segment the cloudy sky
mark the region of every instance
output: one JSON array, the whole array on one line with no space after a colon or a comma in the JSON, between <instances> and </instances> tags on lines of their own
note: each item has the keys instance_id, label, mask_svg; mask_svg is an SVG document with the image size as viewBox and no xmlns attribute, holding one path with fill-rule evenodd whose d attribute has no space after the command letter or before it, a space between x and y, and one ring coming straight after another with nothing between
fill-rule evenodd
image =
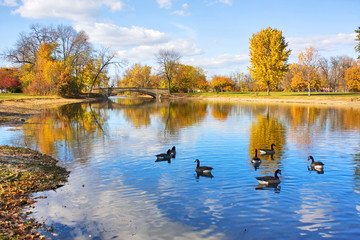
<instances>
[{"instance_id":1,"label":"cloudy sky","mask_svg":"<svg viewBox=\"0 0 360 240\"><path fill-rule=\"evenodd\" d=\"M140 63L156 67L155 54L161 49L174 49L182 54L182 63L202 67L209 77L215 74L227 75L236 72L246 72L249 65L249 40L253 34L269 26L282 31L292 51L289 62L296 62L298 54L306 48L312 46L316 48L321 56L328 58L335 56L344 55L354 58L358 56L354 49L356 44L354 31L360 26L360 0L271 0L191 0L40 0L0 0L0 52L12 48L22 32L29 32L31 24L50 25L71 25L77 30L84 30L89 36L91 41L95 46L104 45L118 52L121 58L126 58L129 64ZM0 66L5 66L9 64L0 59Z\"/></svg>"}]
</instances>

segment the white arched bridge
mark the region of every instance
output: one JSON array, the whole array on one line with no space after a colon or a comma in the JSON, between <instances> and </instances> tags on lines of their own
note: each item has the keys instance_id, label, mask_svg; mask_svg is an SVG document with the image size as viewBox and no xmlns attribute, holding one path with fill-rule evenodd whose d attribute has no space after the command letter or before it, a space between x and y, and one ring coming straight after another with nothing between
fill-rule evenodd
<instances>
[{"instance_id":1,"label":"white arched bridge","mask_svg":"<svg viewBox=\"0 0 360 240\"><path fill-rule=\"evenodd\" d=\"M137 92L152 96L154 98L159 98L169 96L169 90L166 88L153 88L133 87L122 87L124 88L116 87L110 87L106 88L94 88L92 92L100 94L107 97L117 95L118 93L127 92Z\"/></svg>"}]
</instances>

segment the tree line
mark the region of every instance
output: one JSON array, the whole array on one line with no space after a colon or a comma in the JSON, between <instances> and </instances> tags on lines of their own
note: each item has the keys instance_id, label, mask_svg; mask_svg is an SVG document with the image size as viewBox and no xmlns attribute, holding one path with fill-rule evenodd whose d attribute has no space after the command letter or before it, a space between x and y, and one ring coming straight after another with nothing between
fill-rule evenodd
<instances>
[{"instance_id":1,"label":"tree line","mask_svg":"<svg viewBox=\"0 0 360 240\"><path fill-rule=\"evenodd\" d=\"M83 31L78 32L70 26L66 26L60 25L56 27L50 26L43 27L39 25L32 25L29 33L21 33L13 49L11 49L2 54L5 59L10 62L17 65L17 67L0 69L1 76L0 83L5 83L6 86L13 91L20 88L25 93L37 95L48 95L77 96L83 92L90 91L95 85L104 86L108 86L109 78L107 72L110 64L118 65L122 63L114 62L115 54L106 49L97 50L90 44L88 35ZM9 83L14 83L10 86L9 87Z\"/></svg>"},{"instance_id":2,"label":"tree line","mask_svg":"<svg viewBox=\"0 0 360 240\"><path fill-rule=\"evenodd\" d=\"M360 91L360 54L357 61L347 56L338 56L327 59L320 56L317 49L310 47L301 52L298 56L298 61L288 65L288 59L291 53L285 38L280 30L268 27L252 35L249 48L250 64L248 73L236 72L226 75L216 75L207 80L205 71L201 68L180 63L181 54L173 50L160 50L154 57L160 69L154 72L151 66L135 63L124 72L122 76L117 76L114 84L119 87L157 87L168 88L169 92L244 91L273 91L308 91L309 95L314 91L332 91L337 92ZM88 35L83 31L78 32L70 26L60 25L56 27L32 25L29 33L21 33L13 49L4 52L3 57L17 66L12 68L0 68L0 89L6 89L10 91L22 91L29 94L38 95L46 95L77 96L85 92L91 92L94 87L106 87L110 86L109 67L113 65L120 68L124 67L124 61L116 61L116 54L108 49L97 50L90 44ZM360 53L360 27L355 31L357 44L354 50Z\"/></svg>"}]
</instances>

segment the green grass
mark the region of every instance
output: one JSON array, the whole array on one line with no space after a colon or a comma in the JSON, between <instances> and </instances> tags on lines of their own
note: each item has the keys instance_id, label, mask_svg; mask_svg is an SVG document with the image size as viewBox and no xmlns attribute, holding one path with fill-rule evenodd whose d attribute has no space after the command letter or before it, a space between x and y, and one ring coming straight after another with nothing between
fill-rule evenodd
<instances>
[{"instance_id":1,"label":"green grass","mask_svg":"<svg viewBox=\"0 0 360 240\"><path fill-rule=\"evenodd\" d=\"M209 97L214 96L214 97L218 96L225 97L251 97L255 98L257 97L278 98L298 98L309 97L307 92L270 92L270 96L267 96L266 92L256 92L258 93L252 92L222 92L218 93L214 92L208 92L206 93L190 93L187 95L194 96L200 96ZM323 92L312 92L311 94L311 98L327 97L336 98L360 98L360 92L354 93L337 93L331 92L327 93Z\"/></svg>"},{"instance_id":2,"label":"green grass","mask_svg":"<svg viewBox=\"0 0 360 240\"><path fill-rule=\"evenodd\" d=\"M35 96L27 95L23 93L0 93L0 100L5 100L22 99L32 99L47 98L59 98L56 96Z\"/></svg>"}]
</instances>

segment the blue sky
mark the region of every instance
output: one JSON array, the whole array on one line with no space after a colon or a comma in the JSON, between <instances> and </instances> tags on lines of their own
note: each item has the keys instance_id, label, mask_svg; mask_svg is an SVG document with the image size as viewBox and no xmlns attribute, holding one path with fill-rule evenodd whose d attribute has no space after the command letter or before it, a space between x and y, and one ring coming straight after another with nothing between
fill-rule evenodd
<instances>
[{"instance_id":1,"label":"blue sky","mask_svg":"<svg viewBox=\"0 0 360 240\"><path fill-rule=\"evenodd\" d=\"M235 72L246 72L249 65L249 40L253 34L270 26L282 31L292 52L288 63L297 61L297 57L300 52L311 46L318 50L320 55L327 58L346 55L355 59L359 54L355 52L354 48L356 44L354 31L360 26L360 0L296 0L292 1L278 0L255 0L249 1L233 0L88 0L0 0L0 52L13 47L21 32L29 32L31 24L40 24L45 26L63 24L72 26L77 30L84 30L89 36L91 41L96 46L103 45L117 52L121 58L127 59L129 65L136 63L147 64L156 68L155 54L161 49L174 49L182 54L182 63L202 67L209 77L216 75L228 75ZM7 62L0 60L0 66L8 66Z\"/></svg>"}]
</instances>

